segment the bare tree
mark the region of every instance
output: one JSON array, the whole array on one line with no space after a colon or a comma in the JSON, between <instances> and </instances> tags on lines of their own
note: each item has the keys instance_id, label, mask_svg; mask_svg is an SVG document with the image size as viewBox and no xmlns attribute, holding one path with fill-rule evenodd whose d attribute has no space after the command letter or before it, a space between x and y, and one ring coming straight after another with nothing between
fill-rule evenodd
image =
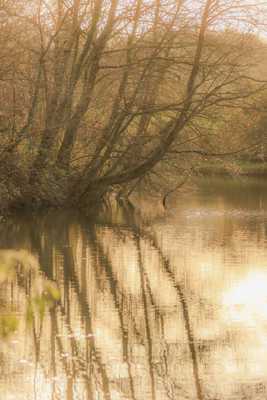
<instances>
[{"instance_id":1,"label":"bare tree","mask_svg":"<svg viewBox=\"0 0 267 400\"><path fill-rule=\"evenodd\" d=\"M202 135L199 126L206 131L212 116L223 108L239 107L252 95L263 89L264 83L251 74L251 62L246 55L256 41L250 31L258 22L258 17L264 6L258 2L249 3L245 0L224 1L210 0L197 2L193 0L161 1L133 0L127 3L117 0L108 2L71 0L67 2L60 0L49 2L41 0L30 4L22 1L15 10L7 6L3 8L3 27L9 26L12 32L6 34L6 50L14 42L16 51L11 55L13 67L3 74L13 76L7 86L10 107L9 116L10 123L6 126L8 141L2 146L1 159L3 164L8 153L14 158L16 153L23 159L28 183L20 190L20 201L61 206L75 204L87 205L89 201L99 200L111 190L121 191L126 187L133 186L149 174L172 163L176 164L182 156L197 153L193 146ZM25 33L19 38L17 33L18 29Z\"/></svg>"}]
</instances>

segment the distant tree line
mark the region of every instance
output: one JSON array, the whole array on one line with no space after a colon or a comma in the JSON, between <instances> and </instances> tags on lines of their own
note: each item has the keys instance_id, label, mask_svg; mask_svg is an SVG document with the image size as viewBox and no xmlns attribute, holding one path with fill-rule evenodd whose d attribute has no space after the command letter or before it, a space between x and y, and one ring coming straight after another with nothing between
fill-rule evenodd
<instances>
[{"instance_id":1,"label":"distant tree line","mask_svg":"<svg viewBox=\"0 0 267 400\"><path fill-rule=\"evenodd\" d=\"M141 184L149 184L163 176L165 181L177 182L192 170L195 158L238 151L241 147L259 145L260 135L248 135L249 129L239 129L247 121L251 123L250 115L255 115L255 124L262 124L264 112L257 112L258 103L262 102L266 85L260 66L267 60L267 45L253 33L264 29L265 1L227 0L130 0L126 2L121 0L29 0L1 0L0 5L0 172L1 206L41 207L46 206L69 207L78 205L82 207L99 202L111 192L126 197ZM244 131L249 138L243 143Z\"/></svg>"}]
</instances>

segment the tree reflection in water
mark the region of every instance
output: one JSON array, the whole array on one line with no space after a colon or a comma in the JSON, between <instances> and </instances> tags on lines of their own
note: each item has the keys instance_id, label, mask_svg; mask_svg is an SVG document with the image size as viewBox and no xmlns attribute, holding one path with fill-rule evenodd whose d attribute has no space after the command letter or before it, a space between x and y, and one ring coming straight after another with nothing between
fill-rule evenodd
<instances>
[{"instance_id":1,"label":"tree reflection in water","mask_svg":"<svg viewBox=\"0 0 267 400\"><path fill-rule=\"evenodd\" d=\"M62 215L58 216L54 215L17 222L2 227L1 254L5 256L7 247L23 248L39 259L40 271L47 279L58 283L60 290L60 299L55 306L47 310L42 324L38 330L34 323L30 332L21 320L18 333L19 341L16 345L19 349L17 356L25 355L25 366L18 369L9 359L8 350L2 352L2 369L8 362L10 374L6 376L7 398L12 398L10 384L14 385L16 373L24 379L23 389L28 399L106 399L172 399L189 397L203 399L196 349L185 296L171 269L168 259L164 256L155 238L141 229L134 219L132 210L121 209L120 222L79 221L77 217ZM181 357L187 358L182 339L180 343L168 343L164 336L165 318L178 318L181 309L184 322L184 327L190 352L195 389L186 386L176 367L177 362L183 362ZM153 265L152 270L160 268L167 285L173 286L177 293L177 306L171 304L170 309L161 307L150 281L151 271L147 271L148 263L144 258L151 248L153 252L153 261L157 256L157 265ZM31 278L27 276L24 281L2 292L2 296L8 296L8 301L15 306L17 313L23 315L23 306ZM35 391L31 383L31 377L35 383ZM21 337L25 329L25 337Z\"/></svg>"},{"instance_id":2,"label":"tree reflection in water","mask_svg":"<svg viewBox=\"0 0 267 400\"><path fill-rule=\"evenodd\" d=\"M215 307L207 303L207 298L202 298L201 285L199 290L176 271L179 265L173 265L171 256L167 254L157 235L150 228L138 220L133 209L122 205L111 216L99 219L85 219L68 214L53 214L42 217L20 218L1 226L0 261L13 249L23 251L24 258L19 261L26 264L31 260L35 260L39 275L44 280L57 283L60 291L60 301L46 310L43 320L36 318L30 328L25 324L24 310L31 292L32 275L21 276L19 272L16 280L0 286L1 311L10 308L21 318L18 331L9 342L2 342L0 361L2 376L0 380L0 397L6 400L55 400L102 399L107 400L128 399L139 400L195 399L200 400L216 398L216 383L212 386L210 370L213 359L210 355L220 346L225 348L226 355L230 345L223 336L229 334L222 329L210 339L200 341L199 314L208 313L205 325L208 320L212 323L217 316ZM230 339L234 347L239 340L232 331Z\"/></svg>"}]
</instances>

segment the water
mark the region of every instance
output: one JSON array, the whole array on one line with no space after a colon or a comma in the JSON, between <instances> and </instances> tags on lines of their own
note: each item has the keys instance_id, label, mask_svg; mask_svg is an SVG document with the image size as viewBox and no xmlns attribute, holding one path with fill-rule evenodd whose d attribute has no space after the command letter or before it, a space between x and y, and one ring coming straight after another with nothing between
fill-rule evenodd
<instances>
[{"instance_id":1,"label":"water","mask_svg":"<svg viewBox=\"0 0 267 400\"><path fill-rule=\"evenodd\" d=\"M138 200L140 211L114 206L111 214L88 219L66 214L52 214L41 217L23 216L0 224L0 313L19 320L19 324L14 333L1 341L0 354L0 400L65 400L132 399L136 400L203 399L267 399L267 184L253 179L239 181L211 179L202 181L197 189L189 189L168 199L169 208L167 212L155 201ZM43 308L36 300L46 285L59 288L60 300L46 304ZM29 319L29 304L35 307Z\"/></svg>"}]
</instances>

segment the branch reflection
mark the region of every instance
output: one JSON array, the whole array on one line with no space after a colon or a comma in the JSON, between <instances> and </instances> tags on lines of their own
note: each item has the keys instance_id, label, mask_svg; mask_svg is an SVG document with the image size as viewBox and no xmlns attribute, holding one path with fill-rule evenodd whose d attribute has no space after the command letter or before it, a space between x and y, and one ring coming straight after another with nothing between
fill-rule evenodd
<instances>
[{"instance_id":1,"label":"branch reflection","mask_svg":"<svg viewBox=\"0 0 267 400\"><path fill-rule=\"evenodd\" d=\"M207 320L214 321L218 310L212 309L198 288L179 273L179 264L174 266L171 255L166 254L157 234L138 220L132 207L121 204L110 219L94 220L85 220L75 215L49 215L13 222L2 227L1 236L0 264L9 259L16 264L16 279L0 286L1 311L11 308L21 317L17 334L13 337L14 353L10 352L10 343L4 343L0 356L1 369L5 371L5 385L0 390L6 400L12 399L13 394L20 391L22 399L55 400L102 399L107 400L128 399L137 400L142 399L161 400L192 399L203 400L211 397L207 376L212 360L211 353L217 345L228 347L221 335L209 340L200 340L200 329L208 329L208 324L201 326L200 315L209 313ZM44 281L54 282L59 288L60 298L53 307L47 309L42 319L34 316L30 330L25 321L24 313L33 283L33 272L23 275L18 265L34 263L36 268L34 274ZM239 341L232 335L232 342Z\"/></svg>"}]
</instances>

